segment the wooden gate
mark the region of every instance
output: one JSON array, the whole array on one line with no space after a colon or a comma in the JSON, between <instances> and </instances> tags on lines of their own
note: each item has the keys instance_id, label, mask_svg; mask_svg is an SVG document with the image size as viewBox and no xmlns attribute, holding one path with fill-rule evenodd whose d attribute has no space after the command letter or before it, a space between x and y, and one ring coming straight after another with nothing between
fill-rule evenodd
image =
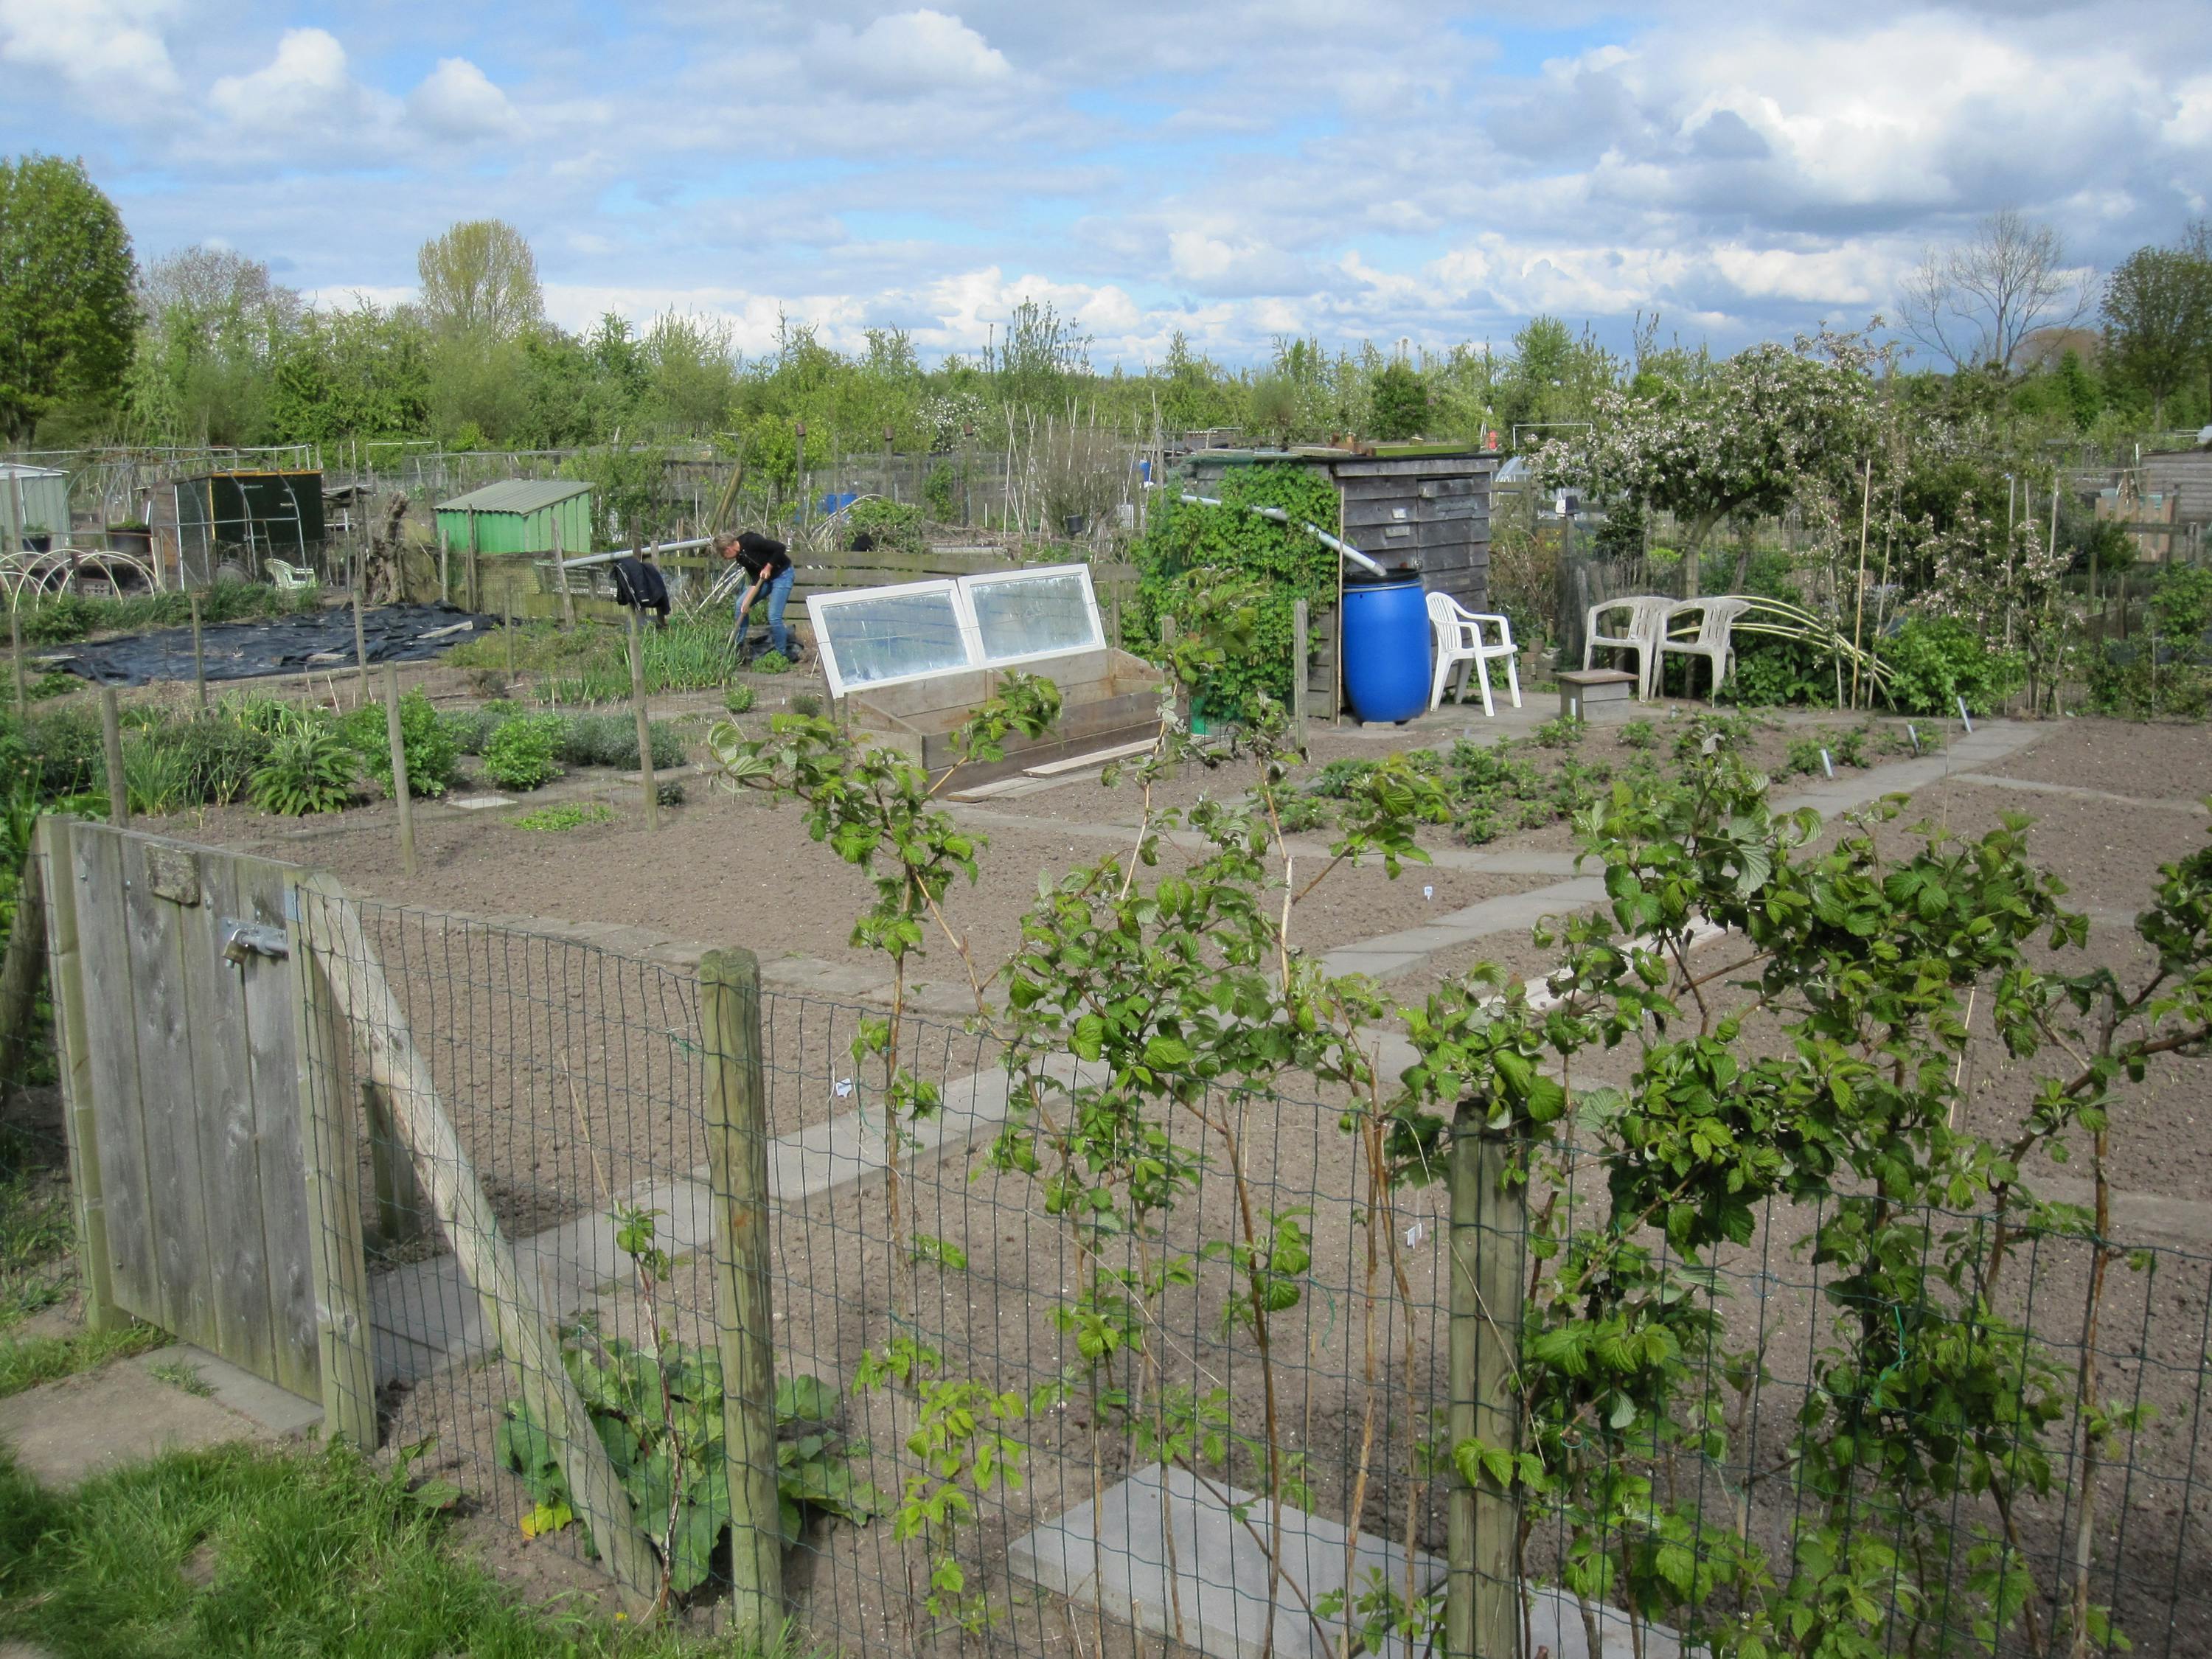
<instances>
[{"instance_id":1,"label":"wooden gate","mask_svg":"<svg viewBox=\"0 0 2212 1659\"><path fill-rule=\"evenodd\" d=\"M320 1111L309 1048L321 1039L307 1017L295 867L95 823L49 817L40 825L55 1004L89 1322L149 1321L291 1392L325 1403L327 1427L372 1444L373 1394L355 1332L364 1274L350 1113Z\"/></svg>"}]
</instances>

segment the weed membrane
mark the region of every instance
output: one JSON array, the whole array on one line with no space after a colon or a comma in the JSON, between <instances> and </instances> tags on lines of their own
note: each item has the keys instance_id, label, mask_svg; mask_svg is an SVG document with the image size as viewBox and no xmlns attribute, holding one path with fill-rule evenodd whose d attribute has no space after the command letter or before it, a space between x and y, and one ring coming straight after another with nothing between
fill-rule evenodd
<instances>
[{"instance_id":1,"label":"weed membrane","mask_svg":"<svg viewBox=\"0 0 2212 1659\"><path fill-rule=\"evenodd\" d=\"M334 671L356 665L353 614L349 608L335 607L268 621L211 625L202 629L205 677L210 681L255 678L326 668ZM100 685L143 685L159 680L190 680L193 674L191 630L183 627L57 647L40 653L45 663ZM378 607L362 613L363 643L371 663L429 660L479 632L497 626L498 618L446 605Z\"/></svg>"}]
</instances>

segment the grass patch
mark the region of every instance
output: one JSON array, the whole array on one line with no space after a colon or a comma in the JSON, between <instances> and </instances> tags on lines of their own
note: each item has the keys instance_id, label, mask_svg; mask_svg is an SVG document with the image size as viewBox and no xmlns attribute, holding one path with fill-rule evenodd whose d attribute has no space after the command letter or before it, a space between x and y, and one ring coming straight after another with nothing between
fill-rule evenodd
<instances>
[{"instance_id":1,"label":"grass patch","mask_svg":"<svg viewBox=\"0 0 2212 1659\"><path fill-rule=\"evenodd\" d=\"M301 1458L249 1446L169 1454L93 1480L67 1494L45 1493L0 1457L0 1636L37 1644L60 1659L94 1659L94 1656L313 1655L341 1659L431 1659L465 1653L477 1659L732 1659L762 1654L758 1645L737 1636L703 1640L664 1631L640 1632L594 1614L519 1607L484 1568L461 1557L433 1503L407 1490L408 1472L382 1473L343 1446ZM185 1570L204 1547L213 1576Z\"/></svg>"},{"instance_id":2,"label":"grass patch","mask_svg":"<svg viewBox=\"0 0 2212 1659\"><path fill-rule=\"evenodd\" d=\"M156 1362L146 1368L148 1376L194 1397L210 1397L215 1390L204 1378L196 1366L182 1359Z\"/></svg>"},{"instance_id":3,"label":"grass patch","mask_svg":"<svg viewBox=\"0 0 2212 1659\"><path fill-rule=\"evenodd\" d=\"M151 1325L137 1325L126 1329L101 1333L83 1330L67 1336L20 1339L0 1335L0 1398L33 1387L96 1368L118 1358L145 1352L167 1344L169 1334Z\"/></svg>"},{"instance_id":4,"label":"grass patch","mask_svg":"<svg viewBox=\"0 0 2212 1659\"><path fill-rule=\"evenodd\" d=\"M573 830L585 824L614 821L618 815L603 802L564 804L539 809L513 819L515 827L526 830L543 832L559 832Z\"/></svg>"}]
</instances>

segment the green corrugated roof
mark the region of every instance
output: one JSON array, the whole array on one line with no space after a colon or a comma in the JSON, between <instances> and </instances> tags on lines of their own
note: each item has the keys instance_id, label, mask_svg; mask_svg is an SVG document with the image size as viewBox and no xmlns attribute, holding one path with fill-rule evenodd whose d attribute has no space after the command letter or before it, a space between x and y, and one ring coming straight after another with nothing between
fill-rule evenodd
<instances>
[{"instance_id":1,"label":"green corrugated roof","mask_svg":"<svg viewBox=\"0 0 2212 1659\"><path fill-rule=\"evenodd\" d=\"M588 492L592 487L588 483L564 480L507 480L489 484L437 505L437 511L455 510L528 514L559 501Z\"/></svg>"}]
</instances>

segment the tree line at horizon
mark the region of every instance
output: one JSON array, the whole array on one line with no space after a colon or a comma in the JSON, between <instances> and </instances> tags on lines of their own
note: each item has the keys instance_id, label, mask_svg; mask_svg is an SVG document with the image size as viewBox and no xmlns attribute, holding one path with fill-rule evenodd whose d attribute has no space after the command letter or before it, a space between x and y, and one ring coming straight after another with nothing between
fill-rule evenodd
<instances>
[{"instance_id":1,"label":"tree line at horizon","mask_svg":"<svg viewBox=\"0 0 2212 1659\"><path fill-rule=\"evenodd\" d=\"M839 351L805 321L784 320L774 350L742 355L725 319L670 311L641 329L611 313L585 331L562 329L545 318L533 252L520 231L495 219L459 223L418 251L419 298L395 306L311 307L248 253L198 246L140 264L114 206L76 161L35 155L0 161L0 439L13 446L70 447L95 442L247 445L372 438L434 438L453 448L559 448L630 443L706 442L769 478L794 471L801 422L809 453L948 451L1000 441L1032 417L1073 416L1137 434L1224 427L1275 441L1426 437L1530 447L1566 423L1600 420L1620 396L1694 395L1732 360L1661 337L1656 319L1640 319L1626 355L1553 316L1532 318L1502 350L1473 343L1408 353L1279 337L1265 363L1237 369L1212 361L1176 331L1164 361L1134 371L1093 364L1090 340L1048 301L1024 300L986 350L925 365L903 330L868 329L860 350ZM1991 216L1965 242L1929 252L1899 296L1900 324L1924 368L1890 352L1880 365L1910 401L2040 437L2107 439L2212 421L2212 226L2198 221L2169 246L2140 248L2100 283L2067 264L2057 233L2009 212Z\"/></svg>"}]
</instances>

